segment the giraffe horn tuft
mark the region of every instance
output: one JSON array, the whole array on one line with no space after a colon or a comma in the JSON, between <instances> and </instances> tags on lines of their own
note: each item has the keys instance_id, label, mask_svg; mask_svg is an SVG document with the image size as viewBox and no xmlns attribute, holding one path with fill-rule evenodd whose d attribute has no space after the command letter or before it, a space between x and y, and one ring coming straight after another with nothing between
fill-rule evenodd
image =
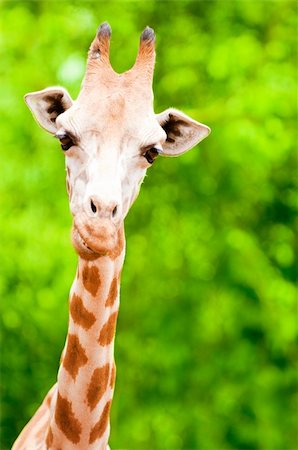
<instances>
[{"instance_id":1,"label":"giraffe horn tuft","mask_svg":"<svg viewBox=\"0 0 298 450\"><path fill-rule=\"evenodd\" d=\"M98 28L97 32L97 36L100 40L101 37L105 37L110 38L111 36L112 31L110 26L108 22L103 22Z\"/></svg>"},{"instance_id":2,"label":"giraffe horn tuft","mask_svg":"<svg viewBox=\"0 0 298 450\"><path fill-rule=\"evenodd\" d=\"M141 35L140 39L141 43L143 41L148 41L155 42L155 33L153 29L147 26L146 26L144 30Z\"/></svg>"}]
</instances>

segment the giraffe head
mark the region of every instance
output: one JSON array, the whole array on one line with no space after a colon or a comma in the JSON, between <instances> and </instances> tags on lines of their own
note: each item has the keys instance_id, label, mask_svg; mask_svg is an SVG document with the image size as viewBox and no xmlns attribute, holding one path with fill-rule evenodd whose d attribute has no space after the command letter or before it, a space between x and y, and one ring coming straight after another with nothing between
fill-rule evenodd
<instances>
[{"instance_id":1,"label":"giraffe head","mask_svg":"<svg viewBox=\"0 0 298 450\"><path fill-rule=\"evenodd\" d=\"M185 152L206 137L210 132L210 128L192 119L180 111L170 108L159 114L154 114L153 103L152 82L155 58L155 36L153 30L147 27L142 33L137 57L134 66L125 73L119 74L112 69L109 59L109 50L111 30L108 24L104 23L99 28L89 50L85 77L77 100L73 100L65 89L60 87L53 87L27 94L25 101L40 125L59 140L65 155L67 172L67 187L70 203L70 209L74 219L73 234L73 243L76 250L81 256L105 254L114 248L120 226L137 195L147 170L158 156L177 156Z\"/></svg>"}]
</instances>

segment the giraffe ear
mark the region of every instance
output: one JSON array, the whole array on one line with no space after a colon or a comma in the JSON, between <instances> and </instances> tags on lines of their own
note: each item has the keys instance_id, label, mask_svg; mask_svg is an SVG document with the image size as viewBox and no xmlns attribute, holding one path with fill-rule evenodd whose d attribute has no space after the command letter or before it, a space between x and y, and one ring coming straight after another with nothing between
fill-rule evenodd
<instances>
[{"instance_id":1,"label":"giraffe ear","mask_svg":"<svg viewBox=\"0 0 298 450\"><path fill-rule=\"evenodd\" d=\"M192 119L184 113L173 108L169 108L163 112L156 115L157 120L168 136L163 146L163 154L167 156L178 156L184 153L193 147L210 134L211 129L207 126Z\"/></svg>"},{"instance_id":2,"label":"giraffe ear","mask_svg":"<svg viewBox=\"0 0 298 450\"><path fill-rule=\"evenodd\" d=\"M26 94L24 98L27 105L31 111L38 124L51 134L55 134L57 130L56 122L56 118L73 105L73 101L67 91L61 87L51 87L49 88L35 92Z\"/></svg>"}]
</instances>

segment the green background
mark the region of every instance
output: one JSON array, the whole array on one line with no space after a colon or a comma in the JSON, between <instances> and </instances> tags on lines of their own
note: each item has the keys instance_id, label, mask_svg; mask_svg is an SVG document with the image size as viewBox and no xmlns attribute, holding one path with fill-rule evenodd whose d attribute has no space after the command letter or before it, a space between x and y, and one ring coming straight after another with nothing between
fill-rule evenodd
<instances>
[{"instance_id":1,"label":"green background","mask_svg":"<svg viewBox=\"0 0 298 450\"><path fill-rule=\"evenodd\" d=\"M0 85L1 187L1 320L2 338L1 361L2 396L1 449L6 450L36 409L55 379L67 327L67 298L76 266L76 258L69 239L71 221L65 189L65 175L63 155L57 142L37 126L23 101L24 93L53 85L64 85L74 98L78 94L88 47L99 24L106 19L112 26L111 60L116 71L126 71L134 63L140 33L146 25L153 26L157 35L157 59L154 84L156 113L173 105L212 128L212 134L197 148L177 159L158 159L148 174L138 200L126 220L127 254L122 283L121 305L116 342L117 382L112 411L111 448L137 450L220 449L286 450L297 448L296 367L297 306L295 292L295 258L294 239L297 169L295 150L297 58L297 2L282 1L134 2L41 2L2 2L0 8L1 81Z\"/></svg>"}]
</instances>

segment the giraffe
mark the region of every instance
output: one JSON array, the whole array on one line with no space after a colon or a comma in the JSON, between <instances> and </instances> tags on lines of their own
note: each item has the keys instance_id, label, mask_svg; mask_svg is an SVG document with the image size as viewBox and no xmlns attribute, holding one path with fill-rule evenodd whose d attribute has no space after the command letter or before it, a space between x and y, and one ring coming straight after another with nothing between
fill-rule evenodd
<instances>
[{"instance_id":1,"label":"giraffe","mask_svg":"<svg viewBox=\"0 0 298 450\"><path fill-rule=\"evenodd\" d=\"M77 100L73 100L63 87L53 87L27 94L24 99L39 125L59 140L65 156L66 168L66 184L73 221L72 234L72 244L78 256L78 267L69 298L69 321L66 342L62 354L56 384L51 388L38 410L23 430L13 445L13 450L105 450L109 448L108 443L110 431L110 412L115 382L114 342L119 303L120 280L125 251L124 219L137 196L147 170L158 156L178 156L194 146L210 133L210 128L192 119L180 111L170 108L159 114L154 114L152 84L155 59L155 35L153 30L147 26L141 35L139 48L135 63L131 69L121 74L114 72L109 60L111 28L105 21L98 29L88 53L86 71Z\"/></svg>"}]
</instances>

